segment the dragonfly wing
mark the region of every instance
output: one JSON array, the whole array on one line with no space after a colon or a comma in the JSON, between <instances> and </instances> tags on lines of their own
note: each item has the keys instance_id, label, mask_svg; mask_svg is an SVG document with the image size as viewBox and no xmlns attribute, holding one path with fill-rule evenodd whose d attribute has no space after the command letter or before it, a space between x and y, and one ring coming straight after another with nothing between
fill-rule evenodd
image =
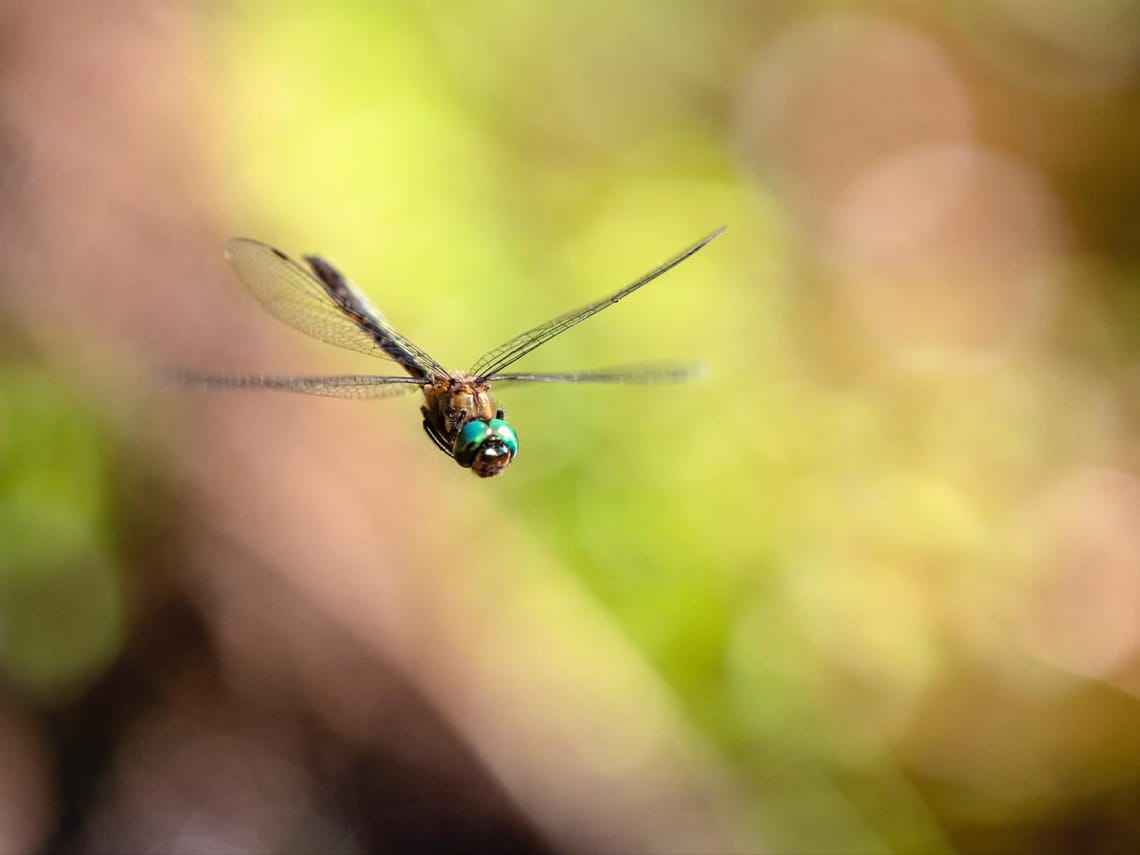
<instances>
[{"instance_id":1,"label":"dragonfly wing","mask_svg":"<svg viewBox=\"0 0 1140 855\"><path fill-rule=\"evenodd\" d=\"M311 260L312 272L273 247L250 239L236 238L226 242L227 256L239 279L273 316L304 333L324 342L397 362L415 378L447 377L447 372L424 352L390 327L381 314L328 263L320 259Z\"/></svg>"},{"instance_id":2,"label":"dragonfly wing","mask_svg":"<svg viewBox=\"0 0 1140 855\"><path fill-rule=\"evenodd\" d=\"M329 397L356 399L380 398L400 395L423 387L423 381L416 378L397 376L349 375L305 377L281 377L250 375L232 375L191 372L181 372L175 375L179 381L208 388L269 389Z\"/></svg>"},{"instance_id":3,"label":"dragonfly wing","mask_svg":"<svg viewBox=\"0 0 1140 855\"><path fill-rule=\"evenodd\" d=\"M502 383L518 383L522 382L582 384L587 383L618 384L662 384L687 382L699 379L704 375L703 365L646 365L574 372L538 373L510 373L493 375L487 378L487 382Z\"/></svg>"},{"instance_id":4,"label":"dragonfly wing","mask_svg":"<svg viewBox=\"0 0 1140 855\"><path fill-rule=\"evenodd\" d=\"M682 252L618 291L593 303L550 320L513 338L485 354L475 364L470 372L480 378L490 378L526 354L639 289L690 257L724 232L723 226L686 249Z\"/></svg>"}]
</instances>

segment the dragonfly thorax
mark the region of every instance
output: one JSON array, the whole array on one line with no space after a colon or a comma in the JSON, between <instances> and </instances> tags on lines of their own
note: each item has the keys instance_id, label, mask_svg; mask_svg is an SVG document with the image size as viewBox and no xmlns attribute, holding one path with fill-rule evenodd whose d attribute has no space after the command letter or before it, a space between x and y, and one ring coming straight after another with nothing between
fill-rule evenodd
<instances>
[{"instance_id":1,"label":"dragonfly thorax","mask_svg":"<svg viewBox=\"0 0 1140 855\"><path fill-rule=\"evenodd\" d=\"M517 434L505 420L486 382L469 375L460 375L424 388L425 402L423 409L425 429L441 449L454 458L459 465L470 469L483 478L499 474L507 468L518 451Z\"/></svg>"},{"instance_id":2,"label":"dragonfly thorax","mask_svg":"<svg viewBox=\"0 0 1140 855\"><path fill-rule=\"evenodd\" d=\"M468 376L455 376L424 387L425 403L425 416L451 447L462 428L469 422L477 420L488 422L498 414L498 406L487 383Z\"/></svg>"}]
</instances>

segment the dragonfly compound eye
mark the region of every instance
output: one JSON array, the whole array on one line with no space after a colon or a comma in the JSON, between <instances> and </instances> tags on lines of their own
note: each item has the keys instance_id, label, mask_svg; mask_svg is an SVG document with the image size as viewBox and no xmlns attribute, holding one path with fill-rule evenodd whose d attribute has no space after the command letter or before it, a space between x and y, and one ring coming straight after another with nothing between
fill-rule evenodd
<instances>
[{"instance_id":1,"label":"dragonfly compound eye","mask_svg":"<svg viewBox=\"0 0 1140 855\"><path fill-rule=\"evenodd\" d=\"M479 446L471 465L474 472L481 477L490 477L499 474L508 467L518 453L518 438L514 430L505 420L493 419L487 425L487 433Z\"/></svg>"},{"instance_id":2,"label":"dragonfly compound eye","mask_svg":"<svg viewBox=\"0 0 1140 855\"><path fill-rule=\"evenodd\" d=\"M499 419L492 419L488 425L492 433L500 439L509 451L512 457L516 456L519 448L517 435L513 428L505 420Z\"/></svg>"},{"instance_id":3,"label":"dragonfly compound eye","mask_svg":"<svg viewBox=\"0 0 1140 855\"><path fill-rule=\"evenodd\" d=\"M461 466L468 468L472 467L477 453L486 440L492 435L492 430L486 422L476 420L467 423L456 438L453 451L456 462Z\"/></svg>"}]
</instances>

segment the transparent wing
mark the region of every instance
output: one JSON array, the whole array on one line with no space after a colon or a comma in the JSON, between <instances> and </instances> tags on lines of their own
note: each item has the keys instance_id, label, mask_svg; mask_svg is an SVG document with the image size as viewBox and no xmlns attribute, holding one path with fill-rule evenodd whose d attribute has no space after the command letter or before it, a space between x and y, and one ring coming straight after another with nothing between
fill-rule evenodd
<instances>
[{"instance_id":1,"label":"transparent wing","mask_svg":"<svg viewBox=\"0 0 1140 855\"><path fill-rule=\"evenodd\" d=\"M699 379L704 375L703 365L646 365L575 372L539 373L512 373L491 375L486 381L497 383L517 383L522 382L582 384L587 383L618 384L662 384L687 382Z\"/></svg>"},{"instance_id":2,"label":"transparent wing","mask_svg":"<svg viewBox=\"0 0 1140 855\"><path fill-rule=\"evenodd\" d=\"M311 271L269 245L249 239L235 238L226 243L226 254L238 277L265 308L275 317L298 330L324 342L377 357L392 359L416 378L447 377L448 373L426 353L394 330L374 307L328 263L316 257L307 258Z\"/></svg>"},{"instance_id":3,"label":"transparent wing","mask_svg":"<svg viewBox=\"0 0 1140 855\"><path fill-rule=\"evenodd\" d=\"M564 314L513 338L483 355L472 368L471 373L481 378L489 378L531 351L627 296L657 278L694 254L723 233L726 227L721 227L674 257L613 294L579 309Z\"/></svg>"},{"instance_id":4,"label":"transparent wing","mask_svg":"<svg viewBox=\"0 0 1140 855\"><path fill-rule=\"evenodd\" d=\"M424 381L416 378L363 375L322 376L312 377L282 377L250 375L232 375L190 372L178 372L174 376L178 381L207 388L258 389L271 389L319 396L354 399L382 398L400 395L424 386Z\"/></svg>"}]
</instances>

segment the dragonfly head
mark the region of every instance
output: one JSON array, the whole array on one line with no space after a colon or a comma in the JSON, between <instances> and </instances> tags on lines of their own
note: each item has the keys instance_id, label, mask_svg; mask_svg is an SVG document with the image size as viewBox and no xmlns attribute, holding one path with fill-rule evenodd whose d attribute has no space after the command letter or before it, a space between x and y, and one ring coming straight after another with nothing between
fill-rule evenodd
<instances>
[{"instance_id":1,"label":"dragonfly head","mask_svg":"<svg viewBox=\"0 0 1140 855\"><path fill-rule=\"evenodd\" d=\"M454 443L454 459L463 467L470 468L481 477L489 477L499 474L509 466L518 452L518 439L514 429L503 419L492 419L488 422L476 420L467 423L459 433Z\"/></svg>"}]
</instances>

